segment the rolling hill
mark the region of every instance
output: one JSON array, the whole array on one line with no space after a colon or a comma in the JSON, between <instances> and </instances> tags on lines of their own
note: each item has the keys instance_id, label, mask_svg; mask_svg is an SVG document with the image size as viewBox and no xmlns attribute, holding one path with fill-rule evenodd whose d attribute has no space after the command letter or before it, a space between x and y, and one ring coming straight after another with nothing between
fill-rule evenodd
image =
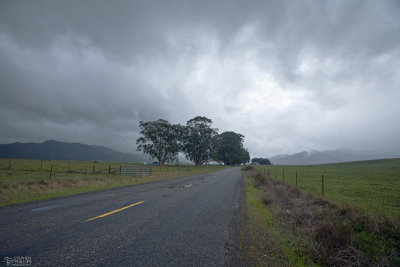
<instances>
[{"instance_id":1,"label":"rolling hill","mask_svg":"<svg viewBox=\"0 0 400 267\"><path fill-rule=\"evenodd\" d=\"M376 159L384 158L386 157L378 154L355 151L348 149L338 149L340 150L324 151L315 151L317 150L299 152L291 155L281 155L275 156L270 158L272 164L277 165L301 165L318 164L322 164L353 161L369 160Z\"/></svg>"},{"instance_id":2,"label":"rolling hill","mask_svg":"<svg viewBox=\"0 0 400 267\"><path fill-rule=\"evenodd\" d=\"M102 146L97 146L78 143L71 143L49 140L42 143L19 143L19 142L8 144L0 144L0 158L14 158L35 159L58 160L91 160L106 161L129 162L150 162L147 156L143 154L131 154L119 152Z\"/></svg>"}]
</instances>

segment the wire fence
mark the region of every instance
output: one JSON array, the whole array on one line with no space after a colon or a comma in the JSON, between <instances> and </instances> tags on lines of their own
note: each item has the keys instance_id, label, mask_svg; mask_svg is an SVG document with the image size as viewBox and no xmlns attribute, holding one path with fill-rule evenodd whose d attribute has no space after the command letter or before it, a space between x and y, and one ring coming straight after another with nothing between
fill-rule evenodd
<instances>
[{"instance_id":1,"label":"wire fence","mask_svg":"<svg viewBox=\"0 0 400 267\"><path fill-rule=\"evenodd\" d=\"M400 177L398 171L394 173L393 177L382 178L385 172L375 173L372 170L372 174L365 170L361 173L357 170L351 169L346 173L346 169L336 172L330 173L329 170L324 170L320 167L315 171L308 171L305 167L299 172L292 166L285 168L285 166L263 167L257 166L256 170L262 175L299 188L313 195L322 197L336 204L341 207L352 207L357 209L370 216L384 216L400 218ZM319 170L320 174L316 174ZM387 176L390 176L390 171Z\"/></svg>"},{"instance_id":2,"label":"wire fence","mask_svg":"<svg viewBox=\"0 0 400 267\"><path fill-rule=\"evenodd\" d=\"M13 159L0 159L0 183L16 181L27 181L48 180L63 179L107 177L112 178L122 175L127 176L146 176L150 175L154 176L175 173L189 172L197 167L190 165L179 165L179 164L159 166L130 163L107 162L89 161L51 160ZM126 171L128 165L129 169L134 171Z\"/></svg>"}]
</instances>

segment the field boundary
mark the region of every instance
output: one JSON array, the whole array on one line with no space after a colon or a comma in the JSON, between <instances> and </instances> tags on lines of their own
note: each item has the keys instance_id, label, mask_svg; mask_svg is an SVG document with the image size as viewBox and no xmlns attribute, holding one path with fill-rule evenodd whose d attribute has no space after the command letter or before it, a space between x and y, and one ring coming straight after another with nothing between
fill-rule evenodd
<instances>
[{"instance_id":1,"label":"field boundary","mask_svg":"<svg viewBox=\"0 0 400 267\"><path fill-rule=\"evenodd\" d=\"M123 172L123 167L129 164L114 162L101 162L61 161L28 160L18 159L0 159L0 206L22 203L72 195L86 192L153 182L163 180L218 171L227 168L226 166L206 165L200 167L192 165L180 165L148 166L140 164L130 164L129 171Z\"/></svg>"},{"instance_id":2,"label":"field boundary","mask_svg":"<svg viewBox=\"0 0 400 267\"><path fill-rule=\"evenodd\" d=\"M289 167L293 169L295 166L276 165L278 166L254 166L254 169L261 175L266 178L269 177L285 184L293 186L306 191L316 196L319 196L335 203L341 206L350 206L358 209L370 216L386 216L396 218L400 218L400 191L397 191L397 198L384 193L386 192L379 193L357 187L354 192L350 192L346 185L338 188L332 188L331 183L333 179L326 179L331 177L328 171L322 172L318 175L308 175L308 188L301 185L303 181L302 177L297 170L288 171ZM352 193L353 197L344 196L344 191L348 195ZM368 198L359 198L357 197L365 195L368 194ZM298 166L305 168L310 168L313 166Z\"/></svg>"},{"instance_id":3,"label":"field boundary","mask_svg":"<svg viewBox=\"0 0 400 267\"><path fill-rule=\"evenodd\" d=\"M321 197L316 196L294 186L264 175L250 166L244 169L244 175L246 182L246 202L248 222L242 233L241 245L244 256L242 260L247 264L258 266L395 266L400 265L400 229L398 220L391 220L385 217L377 218L368 217L349 207L338 207L333 203Z\"/></svg>"}]
</instances>

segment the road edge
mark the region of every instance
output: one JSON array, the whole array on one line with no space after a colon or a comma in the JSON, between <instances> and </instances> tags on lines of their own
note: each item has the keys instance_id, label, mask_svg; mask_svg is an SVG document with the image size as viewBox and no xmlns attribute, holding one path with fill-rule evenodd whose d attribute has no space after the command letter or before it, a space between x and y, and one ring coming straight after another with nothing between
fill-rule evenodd
<instances>
[{"instance_id":1,"label":"road edge","mask_svg":"<svg viewBox=\"0 0 400 267\"><path fill-rule=\"evenodd\" d=\"M238 266L240 257L239 253L240 235L241 227L243 220L243 210L245 198L245 183L242 172L240 167L240 178L237 183L238 183L234 196L235 196L235 200L234 207L231 220L228 226L229 235L227 243L225 245L225 253L224 266Z\"/></svg>"}]
</instances>

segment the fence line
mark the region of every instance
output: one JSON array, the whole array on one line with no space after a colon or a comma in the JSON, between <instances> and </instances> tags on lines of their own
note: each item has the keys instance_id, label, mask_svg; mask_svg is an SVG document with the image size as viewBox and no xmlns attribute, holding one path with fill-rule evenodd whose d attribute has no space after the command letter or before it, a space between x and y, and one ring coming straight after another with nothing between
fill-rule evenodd
<instances>
[{"instance_id":1,"label":"fence line","mask_svg":"<svg viewBox=\"0 0 400 267\"><path fill-rule=\"evenodd\" d=\"M90 161L53 160L13 159L0 159L0 184L9 181L34 181L68 179L90 178L99 177L107 177L109 178L118 177L123 174L125 176L137 176L160 175L167 173L185 172L193 170L196 166L181 165L177 164L171 165L158 166L138 164L132 164L129 166L137 166L137 171L127 171L121 172L121 164L117 163Z\"/></svg>"},{"instance_id":2,"label":"fence line","mask_svg":"<svg viewBox=\"0 0 400 267\"><path fill-rule=\"evenodd\" d=\"M16 180L21 177L26 177L25 181L32 175L36 177L37 176L47 179L52 179L58 176L73 176L90 177L99 176L116 177L121 174L117 172L123 164L116 162L81 161L63 160L53 160L19 159L0 159L0 179L11 179L13 176ZM124 163L136 166L143 170L152 170L148 173L154 175L169 173L184 172L196 169L197 167L193 165L173 164L167 164L163 166L158 166L133 163ZM127 175L145 175L147 174L141 171ZM206 165L205 167L215 168L215 166ZM23 174L23 172L29 172L29 175Z\"/></svg>"},{"instance_id":3,"label":"fence line","mask_svg":"<svg viewBox=\"0 0 400 267\"><path fill-rule=\"evenodd\" d=\"M321 173L320 190L320 195L323 197L340 205L355 207L370 215L375 216L385 215L391 217L400 218L400 198L399 200L385 194L378 194L375 192L368 191L362 192L362 190L356 191L354 192L349 190L347 192L345 188L329 188L329 184L327 184L326 175ZM314 195L318 195L318 191L299 186L298 181L301 181L301 177L297 176L299 172L295 171L295 186L287 181L285 183L285 178L288 177L287 172L285 176L285 169L282 172L282 183L286 184L290 184L308 192ZM361 198L357 197L357 194L370 193L370 195L366 198ZM256 169L257 173L266 177L264 168L263 171ZM276 176L277 168L275 168L275 177L267 176L278 181L278 177ZM343 194L345 191L351 196ZM270 173L269 167L266 173ZM317 176L316 178L315 185L317 185Z\"/></svg>"}]
</instances>

